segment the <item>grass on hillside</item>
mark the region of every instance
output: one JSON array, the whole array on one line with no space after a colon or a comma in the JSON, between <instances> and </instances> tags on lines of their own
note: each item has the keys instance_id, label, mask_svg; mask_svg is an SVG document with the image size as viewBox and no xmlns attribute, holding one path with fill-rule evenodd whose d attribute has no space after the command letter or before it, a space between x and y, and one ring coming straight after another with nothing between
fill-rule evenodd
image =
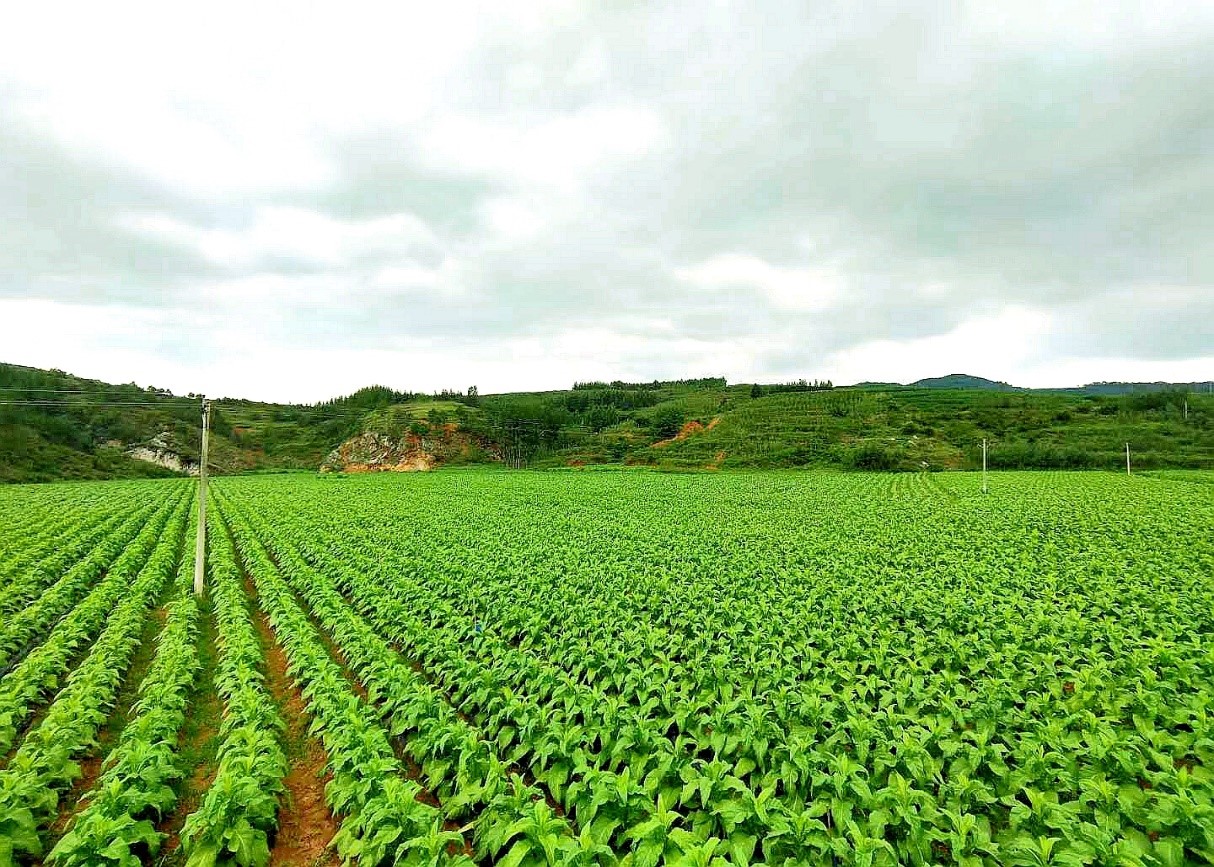
<instances>
[{"instance_id":1,"label":"grass on hillside","mask_svg":"<svg viewBox=\"0 0 1214 867\"><path fill-rule=\"evenodd\" d=\"M1143 391L1117 395L1019 390L1011 391L878 385L814 390L803 383L778 386L727 385L723 378L663 383L587 383L570 390L489 395L424 395L373 387L327 403L307 406L224 399L213 404L210 466L217 473L316 470L341 443L367 430L399 440L409 435L445 440L455 424L465 445L431 456L437 460L490 460L501 454L512 464L542 467L601 464L640 464L670 470L738 468L825 467L880 470L971 469L980 466L982 438L989 440L991 468L1116 468L1124 465L1124 445L1130 442L1134 465L1142 469L1214 467L1214 395L1173 391ZM111 385L53 372L0 364L0 387L9 398L45 395L40 389L71 390L57 406L0 406L0 482L172 475L169 470L128 457L130 448L160 440L176 453L195 460L200 446L197 399L170 396L132 385Z\"/></svg>"}]
</instances>

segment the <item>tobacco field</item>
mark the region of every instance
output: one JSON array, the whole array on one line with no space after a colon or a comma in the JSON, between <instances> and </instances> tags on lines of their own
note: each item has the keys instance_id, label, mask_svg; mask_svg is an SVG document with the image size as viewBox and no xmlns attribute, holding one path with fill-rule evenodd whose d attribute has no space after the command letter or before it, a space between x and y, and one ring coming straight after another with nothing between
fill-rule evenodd
<instances>
[{"instance_id":1,"label":"tobacco field","mask_svg":"<svg viewBox=\"0 0 1214 867\"><path fill-rule=\"evenodd\" d=\"M992 473L987 495L977 473L895 474L788 472L673 474L626 470L526 472L475 469L413 474L244 476L211 481L204 595L193 594L196 482L183 479L0 487L0 865L553 865L618 867L785 865L1109 865L1173 867L1214 863L1214 473Z\"/></svg>"}]
</instances>

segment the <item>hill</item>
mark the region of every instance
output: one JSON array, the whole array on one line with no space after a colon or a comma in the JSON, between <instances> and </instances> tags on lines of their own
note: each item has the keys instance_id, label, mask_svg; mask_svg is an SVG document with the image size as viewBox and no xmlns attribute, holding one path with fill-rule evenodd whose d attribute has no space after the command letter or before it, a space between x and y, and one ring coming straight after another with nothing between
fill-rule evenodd
<instances>
[{"instance_id":1,"label":"hill","mask_svg":"<svg viewBox=\"0 0 1214 867\"><path fill-rule=\"evenodd\" d=\"M869 383L850 387L807 381L771 384L728 384L724 378L644 382L578 383L568 390L487 395L451 393L428 395L375 386L322 404L296 405L225 399L214 401L211 469L218 474L291 470L368 471L476 463L553 467L616 464L683 470L761 467L825 467L903 470L979 467L981 439L990 441L989 463L994 468L1116 468L1124 465L1124 443L1130 442L1137 468L1214 468L1214 400L1203 382L1185 388L1133 389L1124 391L1030 390L959 373L906 385ZM148 387L109 384L57 372L0 364L0 482L183 474L197 470L199 399Z\"/></svg>"},{"instance_id":2,"label":"hill","mask_svg":"<svg viewBox=\"0 0 1214 867\"><path fill-rule=\"evenodd\" d=\"M1214 393L1214 382L1206 381L1204 382L1176 383L1160 382L1099 382L1087 384L1077 389L1061 389L1065 391L1070 391L1093 395L1117 395L1160 392L1169 391L1179 391L1210 394Z\"/></svg>"},{"instance_id":3,"label":"hill","mask_svg":"<svg viewBox=\"0 0 1214 867\"><path fill-rule=\"evenodd\" d=\"M25 482L64 479L128 478L196 473L200 444L200 399L194 395L178 396L158 388L110 384L58 372L0 363L0 482ZM257 470L316 468L332 446L358 431L368 411L413 396L380 388L373 388L318 406L278 405L231 399L217 403L213 416L210 464L215 471L229 473Z\"/></svg>"},{"instance_id":4,"label":"hill","mask_svg":"<svg viewBox=\"0 0 1214 867\"><path fill-rule=\"evenodd\" d=\"M914 388L940 388L963 389L976 389L998 391L1018 391L1023 390L1004 382L991 380L981 377L964 374L952 374L940 377L921 379L909 385Z\"/></svg>"}]
</instances>

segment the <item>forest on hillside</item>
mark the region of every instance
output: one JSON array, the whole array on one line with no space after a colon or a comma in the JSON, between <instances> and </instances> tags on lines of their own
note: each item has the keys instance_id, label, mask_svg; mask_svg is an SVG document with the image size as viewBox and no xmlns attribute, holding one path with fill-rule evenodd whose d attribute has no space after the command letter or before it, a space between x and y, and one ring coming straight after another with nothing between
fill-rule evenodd
<instances>
[{"instance_id":1,"label":"forest on hillside","mask_svg":"<svg viewBox=\"0 0 1214 867\"><path fill-rule=\"evenodd\" d=\"M808 380L765 384L729 383L721 376L673 381L576 383L568 390L481 395L476 389L422 393L375 386L317 404L276 404L227 398L213 401L210 468L217 473L319 469L341 444L361 436L434 450L430 464L501 463L514 467L636 465L668 470L825 467L895 471L969 469L980 467L982 439L987 440L991 468L1110 469L1124 466L1125 444L1130 443L1135 466L1146 468L1214 468L1214 398L1194 384L1149 389L1098 383L1087 390L1038 391L1012 388L956 387L956 376L908 386L874 383L848 387ZM0 481L16 482L171 475L192 471L200 448L200 395L175 395L156 388L83 379L63 373L0 364ZM457 436L461 448L444 450L433 444Z\"/></svg>"}]
</instances>

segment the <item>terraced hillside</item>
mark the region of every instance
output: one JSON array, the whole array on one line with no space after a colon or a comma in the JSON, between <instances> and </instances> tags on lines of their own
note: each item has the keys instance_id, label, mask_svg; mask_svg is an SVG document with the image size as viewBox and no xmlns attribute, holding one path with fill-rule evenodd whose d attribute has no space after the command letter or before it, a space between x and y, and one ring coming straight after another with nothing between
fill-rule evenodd
<instances>
[{"instance_id":1,"label":"terraced hillside","mask_svg":"<svg viewBox=\"0 0 1214 867\"><path fill-rule=\"evenodd\" d=\"M679 471L799 467L871 470L971 470L981 468L981 440L988 440L990 466L1008 469L1115 469L1123 465L1127 441L1138 469L1214 469L1214 394L1209 383L1097 384L1090 390L1032 391L965 376L951 376L914 386L875 383L833 388L829 383L729 384L720 377L661 382L578 383L570 390L482 395L474 389L428 395L371 386L342 398L311 405L272 404L230 399L213 400L209 461L212 472L226 474L297 469L354 472L427 470L442 466L485 464L532 468L592 465L641 465ZM65 374L0 364L0 483L168 475L196 472L200 449L200 400L127 385L110 385Z\"/></svg>"},{"instance_id":2,"label":"terraced hillside","mask_svg":"<svg viewBox=\"0 0 1214 867\"><path fill-rule=\"evenodd\" d=\"M193 596L192 482L179 480L4 487L0 503L0 864L269 864L678 865L1198 865L1214 860L1214 474L992 473L989 495L976 474L523 472L469 469L420 475L231 477L212 485L206 596Z\"/></svg>"}]
</instances>

